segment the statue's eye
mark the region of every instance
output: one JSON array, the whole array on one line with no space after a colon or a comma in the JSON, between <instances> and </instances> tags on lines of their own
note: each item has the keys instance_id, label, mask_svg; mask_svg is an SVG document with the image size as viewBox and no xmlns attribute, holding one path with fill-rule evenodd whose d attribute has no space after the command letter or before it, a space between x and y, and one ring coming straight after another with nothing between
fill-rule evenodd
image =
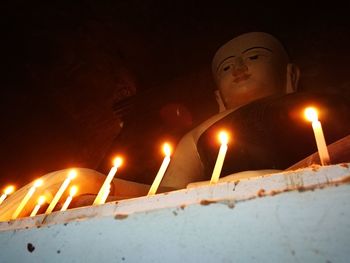
<instances>
[{"instance_id":1,"label":"statue's eye","mask_svg":"<svg viewBox=\"0 0 350 263\"><path fill-rule=\"evenodd\" d=\"M224 67L223 70L224 71L226 72L227 71L230 69L230 65L228 65Z\"/></svg>"},{"instance_id":2,"label":"statue's eye","mask_svg":"<svg viewBox=\"0 0 350 263\"><path fill-rule=\"evenodd\" d=\"M260 55L252 55L254 56L249 56L249 59L252 60L257 60L259 56Z\"/></svg>"}]
</instances>

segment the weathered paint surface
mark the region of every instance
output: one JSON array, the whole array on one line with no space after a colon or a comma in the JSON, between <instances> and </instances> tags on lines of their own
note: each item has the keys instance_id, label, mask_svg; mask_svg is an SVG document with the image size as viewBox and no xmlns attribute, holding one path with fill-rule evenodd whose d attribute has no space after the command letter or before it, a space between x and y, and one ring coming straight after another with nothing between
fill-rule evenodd
<instances>
[{"instance_id":1,"label":"weathered paint surface","mask_svg":"<svg viewBox=\"0 0 350 263\"><path fill-rule=\"evenodd\" d=\"M118 202L95 207L76 209L62 213L54 213L46 218L40 216L33 218L0 223L0 262L177 262L181 261L190 262L347 262L350 257L349 245L350 241L350 185L348 181L350 173L347 164L317 169L307 169L250 180L243 181L237 184L229 183L179 191L172 193Z\"/></svg>"}]
</instances>

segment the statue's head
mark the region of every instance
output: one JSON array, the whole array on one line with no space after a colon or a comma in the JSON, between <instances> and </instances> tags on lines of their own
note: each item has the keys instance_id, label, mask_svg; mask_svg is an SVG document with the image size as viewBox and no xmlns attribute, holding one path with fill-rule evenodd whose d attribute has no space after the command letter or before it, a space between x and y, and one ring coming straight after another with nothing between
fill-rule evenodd
<instances>
[{"instance_id":1,"label":"statue's head","mask_svg":"<svg viewBox=\"0 0 350 263\"><path fill-rule=\"evenodd\" d=\"M218 88L217 98L220 105L220 110L235 108L244 105L257 99L276 94L290 93L296 91L299 77L299 70L297 66L289 62L287 53L282 45L276 38L269 34L261 32L251 32L239 36L231 40L222 46L216 53L213 59L212 65L212 69Z\"/></svg>"}]
</instances>

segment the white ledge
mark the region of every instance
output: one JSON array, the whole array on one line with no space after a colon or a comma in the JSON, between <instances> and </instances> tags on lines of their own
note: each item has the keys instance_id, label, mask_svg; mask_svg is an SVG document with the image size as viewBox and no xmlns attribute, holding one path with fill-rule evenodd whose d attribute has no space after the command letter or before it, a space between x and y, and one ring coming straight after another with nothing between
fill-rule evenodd
<instances>
[{"instance_id":1,"label":"white ledge","mask_svg":"<svg viewBox=\"0 0 350 263\"><path fill-rule=\"evenodd\" d=\"M238 182L224 182L213 185L206 185L194 188L180 190L151 196L147 196L107 203L102 205L82 207L68 210L63 212L58 211L48 215L41 215L13 220L5 222L0 222L0 231L4 231L42 227L48 226L54 224L63 224L74 221L86 220L99 217L108 217L125 218L130 214L150 211L168 208L183 208L189 205L196 204L206 205L212 202L217 202L228 201L232 206L235 202L249 200L256 197L263 197L267 195L271 195L280 194L287 191L308 190L349 182L350 178L350 163L341 164L326 166L315 166L297 170L266 175L250 179L245 179Z\"/></svg>"}]
</instances>

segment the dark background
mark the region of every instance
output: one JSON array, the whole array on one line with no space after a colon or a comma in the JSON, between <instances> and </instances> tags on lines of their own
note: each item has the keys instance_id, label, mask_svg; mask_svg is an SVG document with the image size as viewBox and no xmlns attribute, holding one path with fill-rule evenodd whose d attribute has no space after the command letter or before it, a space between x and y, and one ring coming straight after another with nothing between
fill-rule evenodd
<instances>
[{"instance_id":1,"label":"dark background","mask_svg":"<svg viewBox=\"0 0 350 263\"><path fill-rule=\"evenodd\" d=\"M218 111L213 95L214 85L210 70L211 60L216 50L224 43L240 33L251 31L263 31L273 34L285 44L292 58L301 68L302 75L300 89L350 89L349 49L350 45L348 7L331 2L324 6L319 2L300 5L295 2L288 2L281 6L250 2L245 4L234 1L95 1L13 1L2 4L1 13L2 27L1 40L2 44L1 145L0 158L1 172L0 185L14 181L19 187L46 173L73 166L85 167L108 173L114 153L123 153L127 162L118 176L140 182L151 182L161 163L160 143L167 138L175 145L184 133Z\"/></svg>"}]
</instances>

